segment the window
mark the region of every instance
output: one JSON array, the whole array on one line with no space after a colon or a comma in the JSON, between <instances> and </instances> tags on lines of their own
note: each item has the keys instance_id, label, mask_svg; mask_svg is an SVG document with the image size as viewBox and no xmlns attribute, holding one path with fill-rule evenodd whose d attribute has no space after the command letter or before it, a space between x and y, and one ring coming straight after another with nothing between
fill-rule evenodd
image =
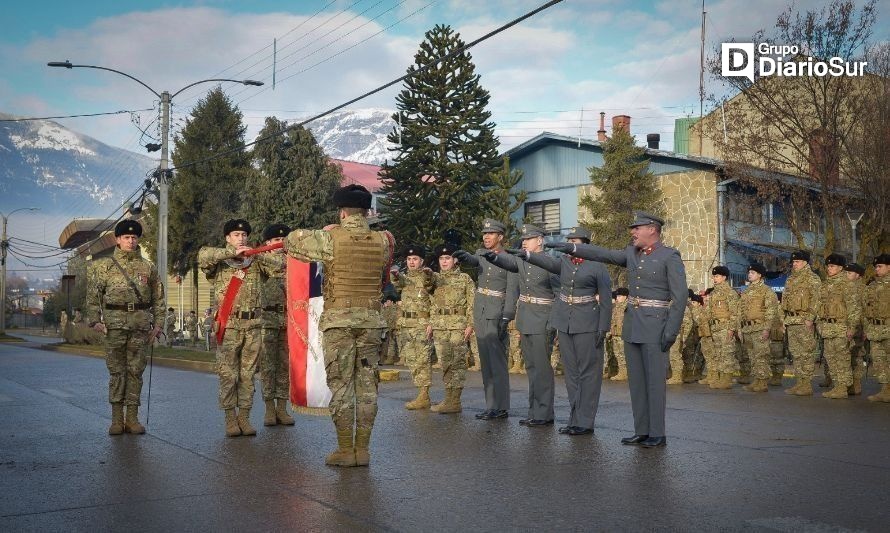
<instances>
[{"instance_id":1,"label":"window","mask_svg":"<svg viewBox=\"0 0 890 533\"><path fill-rule=\"evenodd\" d=\"M728 219L734 221L752 224L759 225L764 223L764 206L753 197L749 197L732 195L728 199L726 207L726 214Z\"/></svg>"},{"instance_id":2,"label":"window","mask_svg":"<svg viewBox=\"0 0 890 533\"><path fill-rule=\"evenodd\" d=\"M559 233L561 227L560 222L560 212L559 199L554 200L547 200L535 202L527 202L525 205L525 217L529 222L542 228L546 233L551 235Z\"/></svg>"}]
</instances>

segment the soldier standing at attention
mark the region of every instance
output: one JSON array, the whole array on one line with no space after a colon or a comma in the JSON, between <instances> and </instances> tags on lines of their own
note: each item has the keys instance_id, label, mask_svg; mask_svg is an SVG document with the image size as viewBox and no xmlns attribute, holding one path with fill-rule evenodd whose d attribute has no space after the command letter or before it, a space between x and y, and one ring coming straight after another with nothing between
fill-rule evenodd
<instances>
[{"instance_id":1,"label":"soldier standing at attention","mask_svg":"<svg viewBox=\"0 0 890 533\"><path fill-rule=\"evenodd\" d=\"M818 332L823 340L823 350L826 363L832 377L833 389L822 394L823 397L833 399L848 398L848 387L853 385L850 344L861 319L861 306L856 288L843 273L847 258L838 254L830 254L825 261L828 276L822 283L816 321Z\"/></svg>"},{"instance_id":2,"label":"soldier standing at attention","mask_svg":"<svg viewBox=\"0 0 890 533\"><path fill-rule=\"evenodd\" d=\"M775 293L762 281L767 269L762 265L755 263L749 265L747 274L749 285L742 294L740 300L740 331L745 348L752 365L752 371L755 382L742 388L751 392L768 392L768 382L771 376L770 367L770 330L778 314L779 303Z\"/></svg>"},{"instance_id":3,"label":"soldier standing at attention","mask_svg":"<svg viewBox=\"0 0 890 533\"><path fill-rule=\"evenodd\" d=\"M112 422L107 433L118 436L123 433L144 434L145 428L138 419L138 410L143 382L142 377L146 364L146 352L161 329L163 317L163 286L154 265L141 256L138 241L142 234L142 227L137 221L125 220L118 223L115 228L116 247L110 257L101 258L91 263L88 270L87 319L89 326L104 335L106 365L109 371L109 401L112 407ZM126 417L123 411L126 404Z\"/></svg>"},{"instance_id":4,"label":"soldier standing at attention","mask_svg":"<svg viewBox=\"0 0 890 533\"><path fill-rule=\"evenodd\" d=\"M391 291L383 290L382 314L387 326L386 334L382 342L380 352L381 359L380 365L394 365L398 359L397 350L397 324L399 316L398 295L393 288Z\"/></svg>"},{"instance_id":5,"label":"soldier standing at attention","mask_svg":"<svg viewBox=\"0 0 890 533\"><path fill-rule=\"evenodd\" d=\"M486 410L476 415L476 419L487 420L507 418L510 404L509 377L507 363L507 328L509 321L515 318L517 275L496 267L480 254L487 252L498 254L503 252L502 244L506 228L502 223L492 219L483 220L482 237L484 249L477 250L474 256L463 250L456 251L454 255L460 262L478 268L477 288L474 300L474 324L486 403Z\"/></svg>"},{"instance_id":6,"label":"soldier standing at attention","mask_svg":"<svg viewBox=\"0 0 890 533\"><path fill-rule=\"evenodd\" d=\"M433 406L431 410L442 414L462 412L462 407L460 399L466 378L468 342L473 332L473 309L475 285L469 275L460 271L453 255L455 250L446 243L437 247L435 253L438 259L440 272L434 275L435 290L432 296L430 324L427 328L427 334L434 341L436 353L442 365L445 390L445 397L443 401Z\"/></svg>"},{"instance_id":7,"label":"soldier standing at attention","mask_svg":"<svg viewBox=\"0 0 890 533\"><path fill-rule=\"evenodd\" d=\"M173 335L175 334L175 330L177 323L177 319L175 309L170 306L167 310L164 321L164 344L171 347L174 343Z\"/></svg>"},{"instance_id":8,"label":"soldier standing at attention","mask_svg":"<svg viewBox=\"0 0 890 533\"><path fill-rule=\"evenodd\" d=\"M865 373L864 358L865 351L864 346L864 315L857 326L851 342L851 356L852 384L848 389L848 395L861 395L862 379ZM861 308L864 306L865 298L865 286L861 278L865 273L864 267L855 263L850 263L844 268L846 277L853 287Z\"/></svg>"},{"instance_id":9,"label":"soldier standing at attention","mask_svg":"<svg viewBox=\"0 0 890 533\"><path fill-rule=\"evenodd\" d=\"M738 295L728 283L729 271L726 266L717 266L712 269L712 280L714 284L714 289L709 298L708 309L712 339L714 344L715 362L717 373L717 381L708 383L711 389L732 389L732 375L738 365L736 357L736 333L738 326Z\"/></svg>"},{"instance_id":10,"label":"soldier standing at attention","mask_svg":"<svg viewBox=\"0 0 890 533\"><path fill-rule=\"evenodd\" d=\"M715 359L715 348L710 327L710 318L708 304L713 287L709 287L702 296L702 301L701 306L696 309L697 313L693 316L697 325L702 356L705 361L705 377L698 381L699 384L708 385L712 383L717 383L719 374L717 370L717 363Z\"/></svg>"},{"instance_id":11,"label":"soldier standing at attention","mask_svg":"<svg viewBox=\"0 0 890 533\"><path fill-rule=\"evenodd\" d=\"M615 304L612 311L611 326L609 335L612 346L617 368L617 374L610 378L611 381L627 381L627 368L624 350L624 342L622 338L623 332L624 317L627 306L627 299L630 291L625 287L619 287L615 292Z\"/></svg>"},{"instance_id":12,"label":"soldier standing at attention","mask_svg":"<svg viewBox=\"0 0 890 533\"><path fill-rule=\"evenodd\" d=\"M319 323L324 351L327 383L332 393L330 408L337 435L338 448L325 459L327 465L348 467L369 465L370 459L369 445L377 409L378 361L379 348L386 325L380 312L383 283L392 260L393 242L387 231L371 231L366 218L372 199L371 192L359 185L349 185L335 191L333 202L339 209L340 224L328 230L295 229L288 236L284 244L288 254L302 261L321 261L325 272L323 283L324 307Z\"/></svg>"},{"instance_id":13,"label":"soldier standing at attention","mask_svg":"<svg viewBox=\"0 0 890 533\"><path fill-rule=\"evenodd\" d=\"M546 245L580 258L627 267L630 295L623 328L624 348L627 362L635 435L622 439L623 444L653 447L666 445L665 428L665 414L667 353L675 341L679 332L687 299L687 285L684 265L678 251L663 244L661 240L661 229L665 222L657 216L637 211L635 221L629 226L633 243L623 250L611 250L588 244L558 243Z\"/></svg>"},{"instance_id":14,"label":"soldier standing at attention","mask_svg":"<svg viewBox=\"0 0 890 533\"><path fill-rule=\"evenodd\" d=\"M815 355L817 344L814 334L814 321L820 300L821 280L810 268L810 252L799 250L791 254L792 271L787 280L781 304L789 351L793 360L794 371L797 382L784 393L801 396L809 396L813 394L812 381L815 365Z\"/></svg>"},{"instance_id":15,"label":"soldier standing at attention","mask_svg":"<svg viewBox=\"0 0 890 533\"><path fill-rule=\"evenodd\" d=\"M553 330L550 323L550 318L555 292L559 290L559 280L556 275L538 266L521 261L512 255L486 251L481 255L493 265L513 273L518 273L519 293L516 311L516 328L521 335L520 345L529 383L528 417L520 420L519 424L531 427L550 425L554 422L554 372L549 360L553 339ZM515 253L540 253L543 249L543 231L534 225L524 224L521 235L523 250L514 250Z\"/></svg>"},{"instance_id":16,"label":"soldier standing at attention","mask_svg":"<svg viewBox=\"0 0 890 533\"><path fill-rule=\"evenodd\" d=\"M423 266L425 250L418 246L411 245L406 247L403 254L406 258L407 272L403 274L394 273L394 285L400 296L400 311L397 323L400 356L411 372L414 385L418 388L417 396L405 404L405 408L409 410L427 409L431 406L429 394L431 383L432 366L430 360L430 346L427 331L430 321L430 295L433 284L432 272Z\"/></svg>"},{"instance_id":17,"label":"soldier standing at attention","mask_svg":"<svg viewBox=\"0 0 890 533\"><path fill-rule=\"evenodd\" d=\"M198 329L198 319L195 311L190 311L189 315L187 315L184 321L185 322L184 327L189 333L189 337L190 343L193 347L197 345Z\"/></svg>"},{"instance_id":18,"label":"soldier standing at attention","mask_svg":"<svg viewBox=\"0 0 890 533\"><path fill-rule=\"evenodd\" d=\"M670 377L665 384L670 385L680 385L684 383L683 376L684 363L683 362L683 353L693 327L693 320L691 314L691 303L687 298L687 304L685 308L679 334L676 341L669 352L670 370Z\"/></svg>"},{"instance_id":19,"label":"soldier standing at attention","mask_svg":"<svg viewBox=\"0 0 890 533\"><path fill-rule=\"evenodd\" d=\"M211 347L211 338L213 331L213 322L214 324L212 309L209 308L205 310L204 318L202 318L201 323L202 332L204 337L207 351L210 351Z\"/></svg>"},{"instance_id":20,"label":"soldier standing at attention","mask_svg":"<svg viewBox=\"0 0 890 533\"><path fill-rule=\"evenodd\" d=\"M566 387L571 408L568 425L559 429L559 433L575 436L592 434L601 391L605 338L610 329L611 315L611 282L607 269L600 263L572 257L567 255L557 258L527 248L523 250L507 250L530 264L559 276L558 297L553 305L550 321L558 333L564 364ZM579 244L590 244L590 232L583 228L573 228L567 236L568 243ZM522 316L521 306L517 315Z\"/></svg>"},{"instance_id":21,"label":"soldier standing at attention","mask_svg":"<svg viewBox=\"0 0 890 533\"><path fill-rule=\"evenodd\" d=\"M282 268L282 260L272 258L268 253L247 257L241 255L252 248L246 244L252 227L246 220L235 219L225 222L223 232L226 243L226 248L202 247L198 253L198 264L208 280L212 282L217 303L217 368L219 379L218 404L225 414L225 432L227 437L250 436L255 435L256 431L249 421L255 388L253 379L256 372L262 341L262 330L263 286L266 280Z\"/></svg>"},{"instance_id":22,"label":"soldier standing at attention","mask_svg":"<svg viewBox=\"0 0 890 533\"><path fill-rule=\"evenodd\" d=\"M266 253L269 259L280 261L282 267L271 272L264 285L264 306L262 312L262 345L260 368L262 391L265 409L263 422L265 426L286 425L294 425L295 422L286 409L290 391L289 370L289 355L287 337L286 267L283 247ZM269 245L282 242L290 232L290 228L283 224L273 224L264 229L262 237L265 245Z\"/></svg>"},{"instance_id":23,"label":"soldier standing at attention","mask_svg":"<svg viewBox=\"0 0 890 533\"><path fill-rule=\"evenodd\" d=\"M882 254L874 259L875 279L866 286L864 302L864 326L865 338L869 341L871 357L881 388L880 392L868 397L868 401L890 402L890 356L890 254Z\"/></svg>"}]
</instances>

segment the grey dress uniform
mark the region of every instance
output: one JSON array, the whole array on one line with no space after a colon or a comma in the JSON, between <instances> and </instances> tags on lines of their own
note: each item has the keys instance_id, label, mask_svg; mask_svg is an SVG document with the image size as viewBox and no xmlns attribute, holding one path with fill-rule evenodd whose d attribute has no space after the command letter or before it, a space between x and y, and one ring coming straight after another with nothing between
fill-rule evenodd
<instances>
[{"instance_id":1,"label":"grey dress uniform","mask_svg":"<svg viewBox=\"0 0 890 533\"><path fill-rule=\"evenodd\" d=\"M576 244L571 255L585 259L627 267L629 297L623 325L623 337L629 377L629 384L636 435L647 435L651 438L665 437L665 423L666 378L668 363L668 351L677 338L683 318L688 293L684 266L678 251L659 242L645 250L630 246L622 250L612 250L593 245ZM631 226L656 224L662 227L663 221L655 216L637 212L637 218Z\"/></svg>"},{"instance_id":2,"label":"grey dress uniform","mask_svg":"<svg viewBox=\"0 0 890 533\"><path fill-rule=\"evenodd\" d=\"M555 258L545 254L531 253L525 260L560 276L560 288L553 304L550 322L557 332L565 373L565 383L571 409L568 426L593 429L601 391L604 358L603 341L611 326L612 303L611 298L611 283L608 271L601 263L565 256ZM579 230L568 236L583 236Z\"/></svg>"}]
</instances>

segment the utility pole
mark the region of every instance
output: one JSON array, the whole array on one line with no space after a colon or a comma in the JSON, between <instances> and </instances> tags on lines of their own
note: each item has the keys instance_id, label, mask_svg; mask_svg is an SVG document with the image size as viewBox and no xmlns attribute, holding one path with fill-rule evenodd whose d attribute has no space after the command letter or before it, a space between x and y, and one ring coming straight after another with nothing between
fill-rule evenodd
<instances>
[{"instance_id":1,"label":"utility pole","mask_svg":"<svg viewBox=\"0 0 890 533\"><path fill-rule=\"evenodd\" d=\"M7 233L7 227L8 219L13 214L19 211L35 211L39 208L32 207L15 209L7 215L0 214L0 218L2 218L2 234L0 234L0 335L5 335L6 331L5 323L6 319L6 304L7 282L7 250L9 245Z\"/></svg>"},{"instance_id":2,"label":"utility pole","mask_svg":"<svg viewBox=\"0 0 890 533\"><path fill-rule=\"evenodd\" d=\"M159 200L158 205L158 236L156 265L163 287L163 308L166 312L168 289L167 261L168 255L167 245L168 241L169 190L168 176L169 160L169 125L170 107L172 98L168 91L163 91L161 95L162 124L161 131L161 150L158 181Z\"/></svg>"}]
</instances>

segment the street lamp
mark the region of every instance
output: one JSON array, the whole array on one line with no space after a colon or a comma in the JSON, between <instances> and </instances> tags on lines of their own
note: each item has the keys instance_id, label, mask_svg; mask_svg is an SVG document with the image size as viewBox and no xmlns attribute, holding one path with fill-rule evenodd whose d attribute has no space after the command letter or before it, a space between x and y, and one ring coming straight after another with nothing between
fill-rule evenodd
<instances>
[{"instance_id":1,"label":"street lamp","mask_svg":"<svg viewBox=\"0 0 890 533\"><path fill-rule=\"evenodd\" d=\"M853 250L852 248L853 262L858 262L858 241L856 233L856 228L864 215L864 211L852 209L845 212L851 225L852 233L852 242Z\"/></svg>"},{"instance_id":2,"label":"street lamp","mask_svg":"<svg viewBox=\"0 0 890 533\"><path fill-rule=\"evenodd\" d=\"M163 309L166 309L168 288L167 277L167 243L168 221L168 199L169 135L169 120L171 103L173 98L187 89L199 84L211 82L229 82L252 86L262 86L264 82L253 80L240 80L217 78L201 80L185 86L173 93L166 91L159 93L147 84L135 77L122 71L100 66L73 64L67 60L63 62L48 62L47 67L76 68L88 68L109 71L126 77L140 84L160 99L162 113L160 157L158 196L158 222L157 270L164 287Z\"/></svg>"},{"instance_id":3,"label":"street lamp","mask_svg":"<svg viewBox=\"0 0 890 533\"><path fill-rule=\"evenodd\" d=\"M6 299L7 271L6 264L8 243L7 232L7 226L8 218L13 214L20 211L36 211L40 209L36 207L27 207L13 210L7 216L0 212L0 218L2 218L2 234L0 234L0 335L4 335L6 330L5 326L6 314Z\"/></svg>"}]
</instances>

